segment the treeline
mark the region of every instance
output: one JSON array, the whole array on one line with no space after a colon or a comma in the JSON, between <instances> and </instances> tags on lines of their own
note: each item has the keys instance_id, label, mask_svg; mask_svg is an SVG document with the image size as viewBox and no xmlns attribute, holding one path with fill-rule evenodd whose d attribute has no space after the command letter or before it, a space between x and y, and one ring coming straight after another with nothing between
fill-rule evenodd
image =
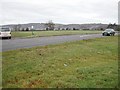
<instances>
[{"instance_id":1,"label":"treeline","mask_svg":"<svg viewBox=\"0 0 120 90\"><path fill-rule=\"evenodd\" d=\"M52 20L51 20L46 23L44 25L45 29L44 27L44 31L53 30L81 30L75 27L71 28L68 27L64 28L58 28L60 27L56 28L55 24L56 26L55 22L54 24ZM35 30L35 27L33 26L31 26L23 28L21 24L17 24L19 25L14 25L13 30L16 31L26 31ZM112 23L108 24L107 28L111 28L117 31L120 31L120 25L115 24L117 23L111 24ZM101 27L100 28L96 28L93 30L102 30L106 29ZM85 29L81 29L84 30L92 30L89 28L83 28Z\"/></svg>"},{"instance_id":2,"label":"treeline","mask_svg":"<svg viewBox=\"0 0 120 90\"><path fill-rule=\"evenodd\" d=\"M107 28L111 28L117 31L120 31L120 25L118 25L115 23L113 24L109 24Z\"/></svg>"}]
</instances>

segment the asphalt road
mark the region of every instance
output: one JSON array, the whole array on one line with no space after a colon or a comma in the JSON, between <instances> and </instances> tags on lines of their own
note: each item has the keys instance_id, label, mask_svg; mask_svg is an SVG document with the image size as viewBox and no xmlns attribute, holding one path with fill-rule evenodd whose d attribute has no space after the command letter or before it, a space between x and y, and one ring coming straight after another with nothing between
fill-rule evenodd
<instances>
[{"instance_id":1,"label":"asphalt road","mask_svg":"<svg viewBox=\"0 0 120 90\"><path fill-rule=\"evenodd\" d=\"M0 41L2 42L2 51L7 51L12 50L25 48L29 48L37 46L43 46L52 44L56 44L72 41L79 40L88 39L99 38L104 37L100 34L91 34L89 35L73 35L59 36L44 37L32 38L20 39L16 39L4 40Z\"/></svg>"}]
</instances>

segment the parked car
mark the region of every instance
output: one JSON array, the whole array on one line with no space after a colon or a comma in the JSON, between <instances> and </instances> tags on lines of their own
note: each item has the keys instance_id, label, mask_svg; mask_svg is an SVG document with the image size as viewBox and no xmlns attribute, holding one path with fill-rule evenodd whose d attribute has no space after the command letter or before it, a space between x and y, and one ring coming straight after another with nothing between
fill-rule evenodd
<instances>
[{"instance_id":1,"label":"parked car","mask_svg":"<svg viewBox=\"0 0 120 90\"><path fill-rule=\"evenodd\" d=\"M102 35L105 36L114 36L115 34L115 30L113 29L104 29L106 30L102 32Z\"/></svg>"},{"instance_id":2,"label":"parked car","mask_svg":"<svg viewBox=\"0 0 120 90\"><path fill-rule=\"evenodd\" d=\"M11 30L9 28L1 27L0 28L0 38L6 38L11 39Z\"/></svg>"}]
</instances>

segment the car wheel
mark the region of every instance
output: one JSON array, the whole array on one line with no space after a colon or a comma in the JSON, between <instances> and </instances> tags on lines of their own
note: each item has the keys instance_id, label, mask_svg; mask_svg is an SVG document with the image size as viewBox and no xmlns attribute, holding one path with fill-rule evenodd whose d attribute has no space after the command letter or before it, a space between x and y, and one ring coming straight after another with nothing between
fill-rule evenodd
<instances>
[{"instance_id":1,"label":"car wheel","mask_svg":"<svg viewBox=\"0 0 120 90\"><path fill-rule=\"evenodd\" d=\"M104 33L101 35L105 36Z\"/></svg>"}]
</instances>

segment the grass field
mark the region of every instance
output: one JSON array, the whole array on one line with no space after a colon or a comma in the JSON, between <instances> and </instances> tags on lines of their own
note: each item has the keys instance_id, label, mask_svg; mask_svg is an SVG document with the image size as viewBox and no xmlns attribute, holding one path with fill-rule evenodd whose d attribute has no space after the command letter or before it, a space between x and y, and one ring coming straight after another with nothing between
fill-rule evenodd
<instances>
[{"instance_id":1,"label":"grass field","mask_svg":"<svg viewBox=\"0 0 120 90\"><path fill-rule=\"evenodd\" d=\"M18 37L36 37L49 36L62 35L68 35L81 34L94 34L103 32L101 31L92 31L88 30L90 31L83 30L85 31L81 30L77 30L75 31L69 30L71 31L33 31L34 35L32 35L32 31L20 31L12 32L12 36L13 38Z\"/></svg>"},{"instance_id":2,"label":"grass field","mask_svg":"<svg viewBox=\"0 0 120 90\"><path fill-rule=\"evenodd\" d=\"M52 88L50 87L57 88L76 88L113 88L118 87L118 37L116 36L111 36L109 37L101 38L97 39L93 39L80 41L71 42L57 45L53 45L37 47L28 49L23 49L4 52L3 53L3 59L2 63L3 69L2 76L3 74L2 82L3 80L3 87L12 88L41 88Z\"/></svg>"}]
</instances>

